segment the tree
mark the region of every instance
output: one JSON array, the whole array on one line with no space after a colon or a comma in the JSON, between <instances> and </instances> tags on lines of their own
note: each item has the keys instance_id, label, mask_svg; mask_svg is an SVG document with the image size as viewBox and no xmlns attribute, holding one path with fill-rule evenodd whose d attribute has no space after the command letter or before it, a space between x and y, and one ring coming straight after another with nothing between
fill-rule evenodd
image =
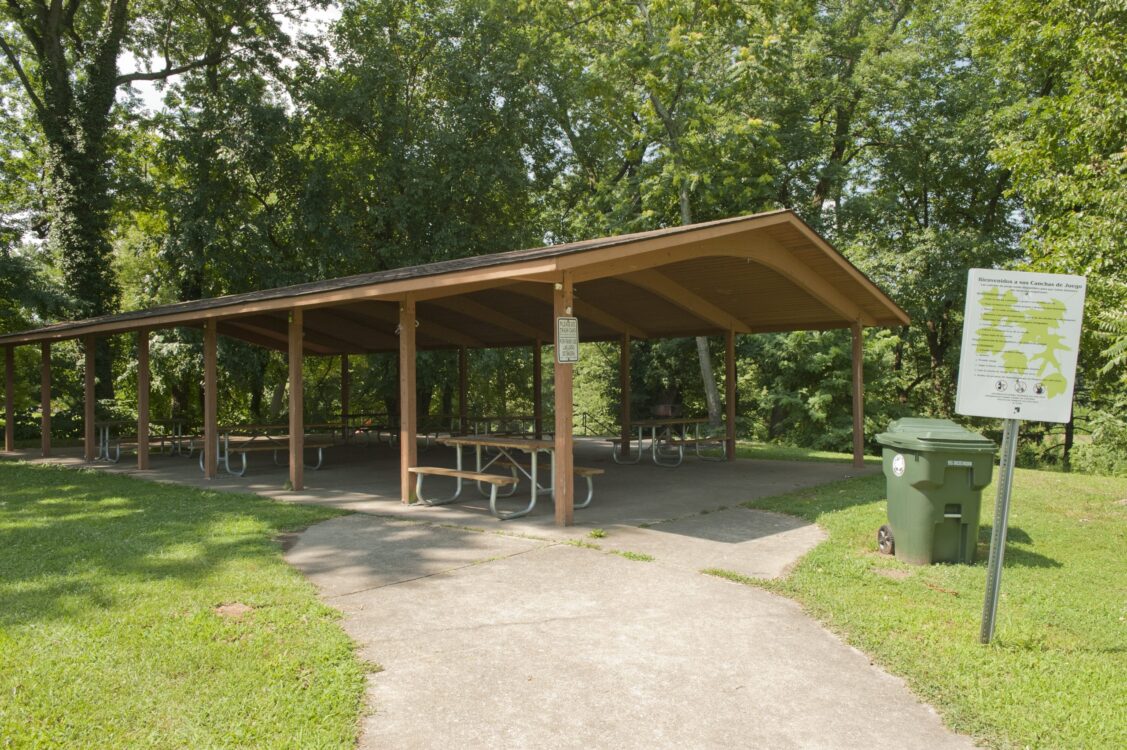
<instances>
[{"instance_id":1,"label":"tree","mask_svg":"<svg viewBox=\"0 0 1127 750\"><path fill-rule=\"evenodd\" d=\"M1012 101L992 118L995 147L991 156L1012 173L1013 191L1021 197L1030 218L1023 242L1031 270L1088 276L1085 324L1079 362L1084 388L1078 396L1103 413L1094 429L1105 445L1093 447L1113 457L1102 464L1127 463L1127 423L1115 417L1127 407L1127 243L1123 228L1127 223L1127 3L1101 0L987 0L976 8L974 34L977 55L991 66L1000 84L1011 92ZM1065 460L1066 464L1074 427L1071 421L1066 429Z\"/></svg>"},{"instance_id":2,"label":"tree","mask_svg":"<svg viewBox=\"0 0 1127 750\"><path fill-rule=\"evenodd\" d=\"M770 41L773 19L734 3L679 0L638 3L613 5L594 2L552 4L542 12L555 67L545 77L553 104L553 115L573 159L561 185L567 205L561 210L561 234L569 238L690 223L758 210L768 204L776 165L772 128L756 114L748 89L754 89L764 61L773 52ZM720 422L720 400L706 337L696 339L696 354L711 421Z\"/></svg>"},{"instance_id":3,"label":"tree","mask_svg":"<svg viewBox=\"0 0 1127 750\"><path fill-rule=\"evenodd\" d=\"M48 241L61 265L66 288L73 299L71 314L85 316L104 314L115 310L120 290L112 269L108 234L112 198L108 142L117 92L137 81L160 81L206 66L217 66L233 56L262 52L283 40L267 0L183 4L159 1L147 3L114 0L8 0L0 10L0 49L20 83L43 137L50 222ZM120 73L119 60L126 51L146 64L142 70Z\"/></svg>"},{"instance_id":4,"label":"tree","mask_svg":"<svg viewBox=\"0 0 1127 750\"><path fill-rule=\"evenodd\" d=\"M359 0L346 5L332 31L335 65L312 74L300 93L305 102L306 149L325 169L317 173L318 185L309 197L323 196L317 227L334 252L332 270L370 271L536 245L544 236L537 197L553 173L554 147L549 139L534 70L539 55L531 52L521 3L431 0L409 3L380 0Z\"/></svg>"},{"instance_id":5,"label":"tree","mask_svg":"<svg viewBox=\"0 0 1127 750\"><path fill-rule=\"evenodd\" d=\"M940 414L952 413L967 273L971 267L1005 267L1019 260L1018 230L1013 219L1018 203L1007 195L1009 172L990 161L991 140L990 113L1006 102L992 84L991 71L974 61L962 30L965 20L960 10L919 5L891 49L866 74L868 87L881 92L879 106L866 113L856 143L855 168L839 190L834 234L844 252L906 308L914 324L900 333L894 366L901 376L896 397L900 402Z\"/></svg>"}]
</instances>

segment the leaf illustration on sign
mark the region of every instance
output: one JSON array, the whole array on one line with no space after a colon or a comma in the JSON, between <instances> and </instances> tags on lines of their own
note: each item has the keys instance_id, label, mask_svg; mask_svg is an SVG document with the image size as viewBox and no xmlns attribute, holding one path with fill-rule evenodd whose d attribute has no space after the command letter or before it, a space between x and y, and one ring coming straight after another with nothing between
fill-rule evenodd
<instances>
[{"instance_id":1,"label":"leaf illustration on sign","mask_svg":"<svg viewBox=\"0 0 1127 750\"><path fill-rule=\"evenodd\" d=\"M1003 366L1007 372L1024 373L1029 364L1027 357L1023 352L1010 350L1002 352Z\"/></svg>"},{"instance_id":2,"label":"leaf illustration on sign","mask_svg":"<svg viewBox=\"0 0 1127 750\"><path fill-rule=\"evenodd\" d=\"M1052 398L1067 391L1067 381L1061 373L1062 368L1058 352L1072 350L1057 332L1065 318L1066 308L1062 300L1052 299L1027 307L1012 290L990 288L983 291L980 297L980 303L984 311L982 319L991 325L978 329L976 352L985 355L1000 355L1003 369L1006 373L1021 377L1035 375L1040 378L1041 388L1047 398Z\"/></svg>"}]
</instances>

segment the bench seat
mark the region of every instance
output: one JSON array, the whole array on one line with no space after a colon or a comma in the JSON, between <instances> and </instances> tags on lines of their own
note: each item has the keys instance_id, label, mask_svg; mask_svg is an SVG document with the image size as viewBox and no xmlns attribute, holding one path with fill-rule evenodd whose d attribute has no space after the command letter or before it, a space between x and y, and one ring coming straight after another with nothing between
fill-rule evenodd
<instances>
[{"instance_id":1,"label":"bench seat","mask_svg":"<svg viewBox=\"0 0 1127 750\"><path fill-rule=\"evenodd\" d=\"M451 477L494 484L500 486L512 485L517 483L517 479L511 476L439 467L422 466L410 468L409 472L419 475L433 475Z\"/></svg>"},{"instance_id":2,"label":"bench seat","mask_svg":"<svg viewBox=\"0 0 1127 750\"><path fill-rule=\"evenodd\" d=\"M433 466L416 466L408 469L408 473L414 473L416 477L415 495L419 501L429 506L449 504L457 500L462 492L462 485L464 481L488 484L490 488L489 499L491 513L500 520L506 520L525 513L507 513L499 511L496 506L498 495L498 488L503 486L514 487L518 481L515 476L511 476ZM449 497L436 499L426 497L422 491L425 476L441 476L456 479L456 491Z\"/></svg>"},{"instance_id":3,"label":"bench seat","mask_svg":"<svg viewBox=\"0 0 1127 750\"><path fill-rule=\"evenodd\" d=\"M602 468L579 466L573 466L573 473L577 476L586 479L588 491L587 496L582 502L576 502L573 507L579 509L588 507L593 499L593 477L605 474L606 470ZM517 472L518 468L527 475L530 471L529 465L502 458L494 463L502 468L507 466L512 469L514 481L518 479Z\"/></svg>"}]
</instances>

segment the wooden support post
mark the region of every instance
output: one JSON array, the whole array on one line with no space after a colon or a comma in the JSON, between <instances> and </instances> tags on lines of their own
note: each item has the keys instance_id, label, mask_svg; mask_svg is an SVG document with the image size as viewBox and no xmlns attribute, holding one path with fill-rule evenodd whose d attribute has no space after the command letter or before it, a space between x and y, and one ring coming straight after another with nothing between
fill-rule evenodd
<instances>
[{"instance_id":1,"label":"wooden support post","mask_svg":"<svg viewBox=\"0 0 1127 750\"><path fill-rule=\"evenodd\" d=\"M573 365L559 363L557 340L555 350L554 378L555 386L554 398L555 420L554 448L555 458L554 494L555 510L555 523L560 526L569 526L573 524L574 504L573 410ZM571 272L564 272L562 282L556 284L553 296L554 318L571 315L573 307L573 290Z\"/></svg>"},{"instance_id":2,"label":"wooden support post","mask_svg":"<svg viewBox=\"0 0 1127 750\"><path fill-rule=\"evenodd\" d=\"M95 371L96 363L96 338L92 336L83 337L83 346L85 358L84 385L84 460L92 463L96 458L96 446L97 438L95 425L96 415Z\"/></svg>"},{"instance_id":3,"label":"wooden support post","mask_svg":"<svg viewBox=\"0 0 1127 750\"><path fill-rule=\"evenodd\" d=\"M401 502L410 503L414 501L414 485L409 469L417 464L417 436L416 351L416 305L414 300L406 299L399 306L399 374L400 404Z\"/></svg>"},{"instance_id":4,"label":"wooden support post","mask_svg":"<svg viewBox=\"0 0 1127 750\"><path fill-rule=\"evenodd\" d=\"M148 470L150 463L149 438L151 377L149 351L149 331L144 329L137 332L137 365L138 369L137 380L138 405L137 440L137 469L142 470Z\"/></svg>"},{"instance_id":5,"label":"wooden support post","mask_svg":"<svg viewBox=\"0 0 1127 750\"><path fill-rule=\"evenodd\" d=\"M48 458L51 454L51 343L45 340L41 345L41 455Z\"/></svg>"},{"instance_id":6,"label":"wooden support post","mask_svg":"<svg viewBox=\"0 0 1127 750\"><path fill-rule=\"evenodd\" d=\"M350 430L348 429L350 410L350 371L349 358L347 354L341 354L341 370L340 374L341 388L341 409L342 437L347 442L350 436Z\"/></svg>"},{"instance_id":7,"label":"wooden support post","mask_svg":"<svg viewBox=\"0 0 1127 750\"><path fill-rule=\"evenodd\" d=\"M303 311L299 309L291 310L288 331L289 419L289 481L291 490L298 491L304 489L304 442L303 357Z\"/></svg>"},{"instance_id":8,"label":"wooden support post","mask_svg":"<svg viewBox=\"0 0 1127 750\"><path fill-rule=\"evenodd\" d=\"M630 408L632 396L631 391L631 343L629 334L625 334L621 337L620 346L619 371L621 400L620 409L620 454L624 459L629 456L632 432Z\"/></svg>"},{"instance_id":9,"label":"wooden support post","mask_svg":"<svg viewBox=\"0 0 1127 750\"><path fill-rule=\"evenodd\" d=\"M543 434L543 395L542 372L542 343L538 338L533 345L533 400L534 434L535 439L540 440Z\"/></svg>"},{"instance_id":10,"label":"wooden support post","mask_svg":"<svg viewBox=\"0 0 1127 750\"><path fill-rule=\"evenodd\" d=\"M460 347L458 351L459 403L459 412L460 430L463 434L468 433L469 429L468 379L468 352L466 347Z\"/></svg>"},{"instance_id":11,"label":"wooden support post","mask_svg":"<svg viewBox=\"0 0 1127 750\"><path fill-rule=\"evenodd\" d=\"M217 322L212 318L205 323L203 345L204 371L204 471L206 479L213 479L217 476L218 462L217 388Z\"/></svg>"},{"instance_id":12,"label":"wooden support post","mask_svg":"<svg viewBox=\"0 0 1127 750\"><path fill-rule=\"evenodd\" d=\"M6 346L5 351L5 437L4 450L10 452L14 450L15 423L14 412L15 379L14 346Z\"/></svg>"},{"instance_id":13,"label":"wooden support post","mask_svg":"<svg viewBox=\"0 0 1127 750\"><path fill-rule=\"evenodd\" d=\"M735 331L730 329L726 335L726 377L725 381L726 393L726 456L728 461L734 461L736 457L736 388L737 382L735 344Z\"/></svg>"},{"instance_id":14,"label":"wooden support post","mask_svg":"<svg viewBox=\"0 0 1127 750\"><path fill-rule=\"evenodd\" d=\"M853 411L853 464L856 469L864 466L864 401L863 370L863 343L862 328L859 322L852 325L852 389Z\"/></svg>"}]
</instances>

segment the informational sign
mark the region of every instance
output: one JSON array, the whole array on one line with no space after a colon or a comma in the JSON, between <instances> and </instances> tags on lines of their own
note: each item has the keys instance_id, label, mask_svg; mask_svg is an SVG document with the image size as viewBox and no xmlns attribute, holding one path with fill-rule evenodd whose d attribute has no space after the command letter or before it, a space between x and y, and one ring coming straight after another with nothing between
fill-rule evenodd
<instances>
[{"instance_id":1,"label":"informational sign","mask_svg":"<svg viewBox=\"0 0 1127 750\"><path fill-rule=\"evenodd\" d=\"M981 643L989 644L994 634L1001 582L1019 429L1022 420L1065 422L1070 421L1086 285L1085 277L982 269L973 269L969 272L956 405L956 411L963 415L1000 418L1004 420L994 517L990 545L980 638Z\"/></svg>"},{"instance_id":2,"label":"informational sign","mask_svg":"<svg viewBox=\"0 0 1127 750\"><path fill-rule=\"evenodd\" d=\"M579 362L579 334L578 319L574 317L558 317L557 321L556 342L556 352L557 362L563 364Z\"/></svg>"},{"instance_id":3,"label":"informational sign","mask_svg":"<svg viewBox=\"0 0 1127 750\"><path fill-rule=\"evenodd\" d=\"M1077 276L978 269L971 269L969 274L956 405L956 411L963 415L1064 423L1070 420L1087 279Z\"/></svg>"}]
</instances>

